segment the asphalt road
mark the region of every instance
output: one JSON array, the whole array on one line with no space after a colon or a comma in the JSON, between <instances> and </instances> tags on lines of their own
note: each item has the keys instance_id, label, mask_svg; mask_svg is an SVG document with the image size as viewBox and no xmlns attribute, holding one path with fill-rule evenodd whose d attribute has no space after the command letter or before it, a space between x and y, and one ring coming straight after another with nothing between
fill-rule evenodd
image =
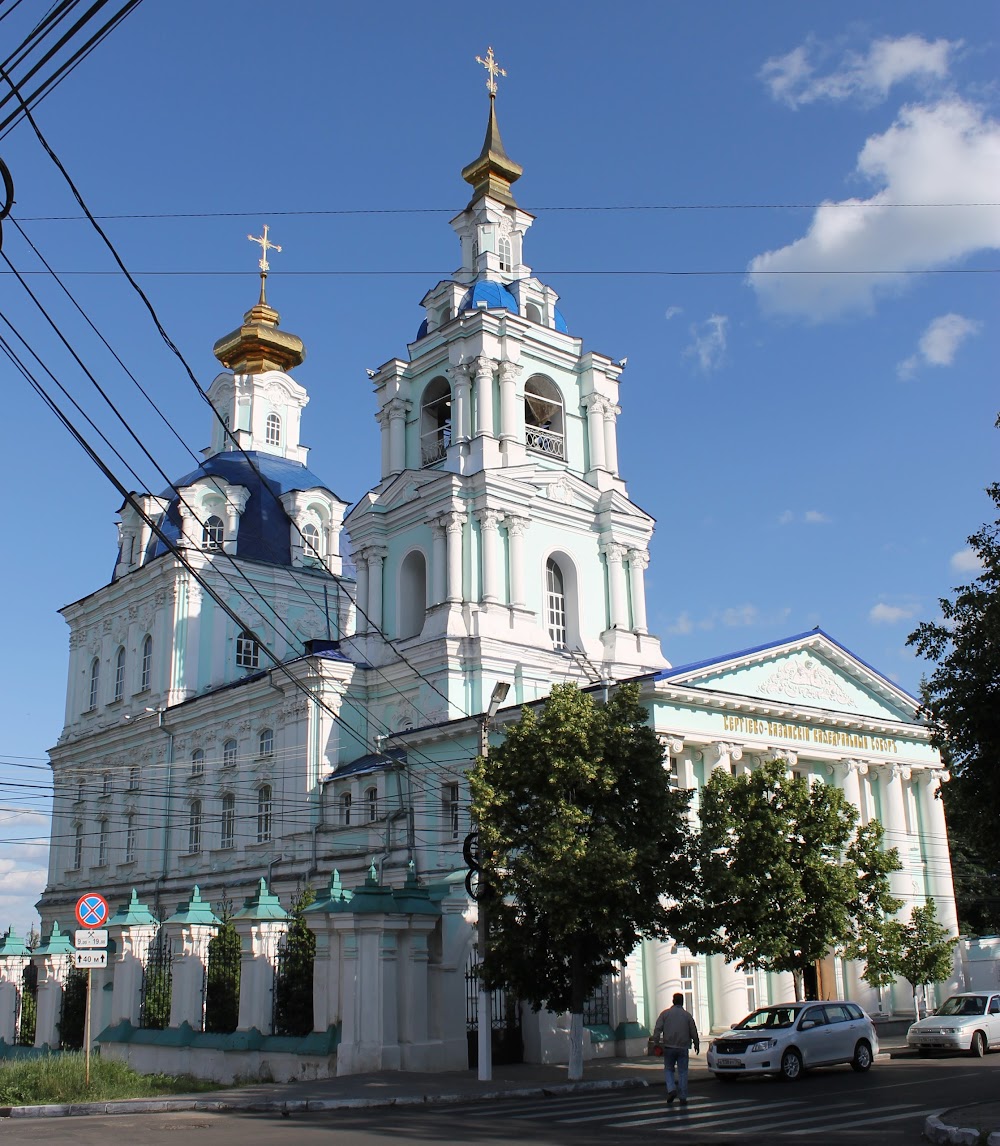
<instances>
[{"instance_id":1,"label":"asphalt road","mask_svg":"<svg viewBox=\"0 0 1000 1146\"><path fill-rule=\"evenodd\" d=\"M409 1108L388 1108L282 1116L241 1113L220 1114L126 1115L0 1122L0 1138L31 1146L106 1146L110 1141L137 1142L144 1146L375 1146L406 1143L517 1143L522 1146L562 1143L587 1146L640 1142L651 1137L691 1146L728 1141L753 1146L777 1142L818 1146L878 1142L880 1146L917 1146L926 1115L959 1105L993 1100L1000 1091L1000 1053L982 1060L954 1057L927 1060L906 1058L878 1062L867 1075L857 1075L848 1068L821 1069L792 1084L770 1079L749 1079L723 1084L704 1076L694 1078L688 1110L666 1106L664 1093L658 1088L591 1093L572 1096Z\"/></svg>"}]
</instances>

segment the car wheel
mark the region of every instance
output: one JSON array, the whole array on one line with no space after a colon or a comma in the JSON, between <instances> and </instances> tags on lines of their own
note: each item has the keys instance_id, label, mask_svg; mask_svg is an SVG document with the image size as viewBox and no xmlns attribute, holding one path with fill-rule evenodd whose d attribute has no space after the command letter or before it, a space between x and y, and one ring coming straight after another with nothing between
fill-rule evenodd
<instances>
[{"instance_id":1,"label":"car wheel","mask_svg":"<svg viewBox=\"0 0 1000 1146\"><path fill-rule=\"evenodd\" d=\"M970 1048L971 1055L976 1058L982 1058L987 1052L988 1047L985 1035L982 1031L976 1031L973 1036Z\"/></svg>"},{"instance_id":2,"label":"car wheel","mask_svg":"<svg viewBox=\"0 0 1000 1146\"><path fill-rule=\"evenodd\" d=\"M797 1050L793 1049L788 1049L783 1054L781 1060L781 1075L784 1080L789 1081L793 1081L798 1080L801 1076L803 1068L801 1056Z\"/></svg>"},{"instance_id":3,"label":"car wheel","mask_svg":"<svg viewBox=\"0 0 1000 1146\"><path fill-rule=\"evenodd\" d=\"M860 1040L856 1045L853 1057L850 1064L853 1070L860 1073L868 1071L872 1065L873 1059L871 1047L867 1041Z\"/></svg>"}]
</instances>

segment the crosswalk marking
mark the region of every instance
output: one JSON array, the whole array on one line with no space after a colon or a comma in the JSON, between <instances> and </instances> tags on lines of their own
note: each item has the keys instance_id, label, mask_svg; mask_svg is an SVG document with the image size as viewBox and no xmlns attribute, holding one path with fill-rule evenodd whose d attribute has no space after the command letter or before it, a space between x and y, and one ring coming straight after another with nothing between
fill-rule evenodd
<instances>
[{"instance_id":1,"label":"crosswalk marking","mask_svg":"<svg viewBox=\"0 0 1000 1146\"><path fill-rule=\"evenodd\" d=\"M847 1122L837 1122L837 1131L897 1120L902 1117L916 1117L925 1118L935 1113L940 1113L940 1107L938 1110L928 1109L921 1110L918 1104L906 1104L908 1108L896 1108L895 1113L879 1115ZM788 1132L789 1137L812 1132L807 1130L793 1130ZM887 1110L894 1108L882 1108Z\"/></svg>"},{"instance_id":2,"label":"crosswalk marking","mask_svg":"<svg viewBox=\"0 0 1000 1146\"><path fill-rule=\"evenodd\" d=\"M793 1115L790 1119L781 1119L778 1124L768 1127L773 1136L783 1136L793 1133L791 1127L804 1128L794 1133L813 1133L833 1121L838 1132L845 1124L840 1121L839 1114L847 1108L843 1105L838 1105L818 1114ZM716 1131L716 1133L726 1133L739 1134L748 1128L753 1129L761 1122L774 1122L766 1113L742 1119L729 1130ZM712 1122L703 1122L699 1124L698 1129L716 1125L723 1119ZM889 1117L900 1117L901 1110L897 1107L887 1107L883 1110L893 1109L897 1112ZM902 1104L906 1108L911 1110L914 1104Z\"/></svg>"},{"instance_id":3,"label":"crosswalk marking","mask_svg":"<svg viewBox=\"0 0 1000 1146\"><path fill-rule=\"evenodd\" d=\"M627 1128L648 1125L665 1121L683 1119L685 1126L694 1123L704 1124L702 1120L722 1115L723 1119L733 1117L742 1111L749 1112L764 1109L769 1112L775 1110L790 1107L800 1107L804 1104L800 1100L769 1104L764 1108L758 1104L750 1105L741 1101L711 1103L700 1109L665 1107L663 1114L655 1118L631 1119L608 1123L612 1128Z\"/></svg>"}]
</instances>

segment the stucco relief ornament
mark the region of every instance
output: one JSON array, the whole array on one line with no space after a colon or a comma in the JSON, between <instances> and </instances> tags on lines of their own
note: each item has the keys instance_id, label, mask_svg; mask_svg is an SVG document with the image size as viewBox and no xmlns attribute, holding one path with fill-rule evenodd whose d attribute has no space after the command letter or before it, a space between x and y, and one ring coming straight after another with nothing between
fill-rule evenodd
<instances>
[{"instance_id":1,"label":"stucco relief ornament","mask_svg":"<svg viewBox=\"0 0 1000 1146\"><path fill-rule=\"evenodd\" d=\"M759 691L766 695L782 695L790 699L806 699L832 701L844 707L851 706L851 698L842 690L834 673L824 665L811 658L805 658L784 663L760 685Z\"/></svg>"},{"instance_id":2,"label":"stucco relief ornament","mask_svg":"<svg viewBox=\"0 0 1000 1146\"><path fill-rule=\"evenodd\" d=\"M572 487L568 480L564 478L560 478L548 484L547 491L547 495L550 500L564 504L569 504L572 500L573 496Z\"/></svg>"}]
</instances>

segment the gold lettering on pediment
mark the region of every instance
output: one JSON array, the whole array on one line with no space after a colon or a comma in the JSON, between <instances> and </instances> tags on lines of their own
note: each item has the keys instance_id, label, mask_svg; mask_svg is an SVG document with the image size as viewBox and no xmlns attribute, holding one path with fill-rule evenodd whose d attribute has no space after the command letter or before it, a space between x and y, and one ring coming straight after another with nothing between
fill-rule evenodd
<instances>
[{"instance_id":1,"label":"gold lettering on pediment","mask_svg":"<svg viewBox=\"0 0 1000 1146\"><path fill-rule=\"evenodd\" d=\"M900 750L898 741L892 738L813 726L748 717L723 714L723 724L725 731L755 736L764 736L776 740L818 744L826 746L887 754L898 754Z\"/></svg>"}]
</instances>

